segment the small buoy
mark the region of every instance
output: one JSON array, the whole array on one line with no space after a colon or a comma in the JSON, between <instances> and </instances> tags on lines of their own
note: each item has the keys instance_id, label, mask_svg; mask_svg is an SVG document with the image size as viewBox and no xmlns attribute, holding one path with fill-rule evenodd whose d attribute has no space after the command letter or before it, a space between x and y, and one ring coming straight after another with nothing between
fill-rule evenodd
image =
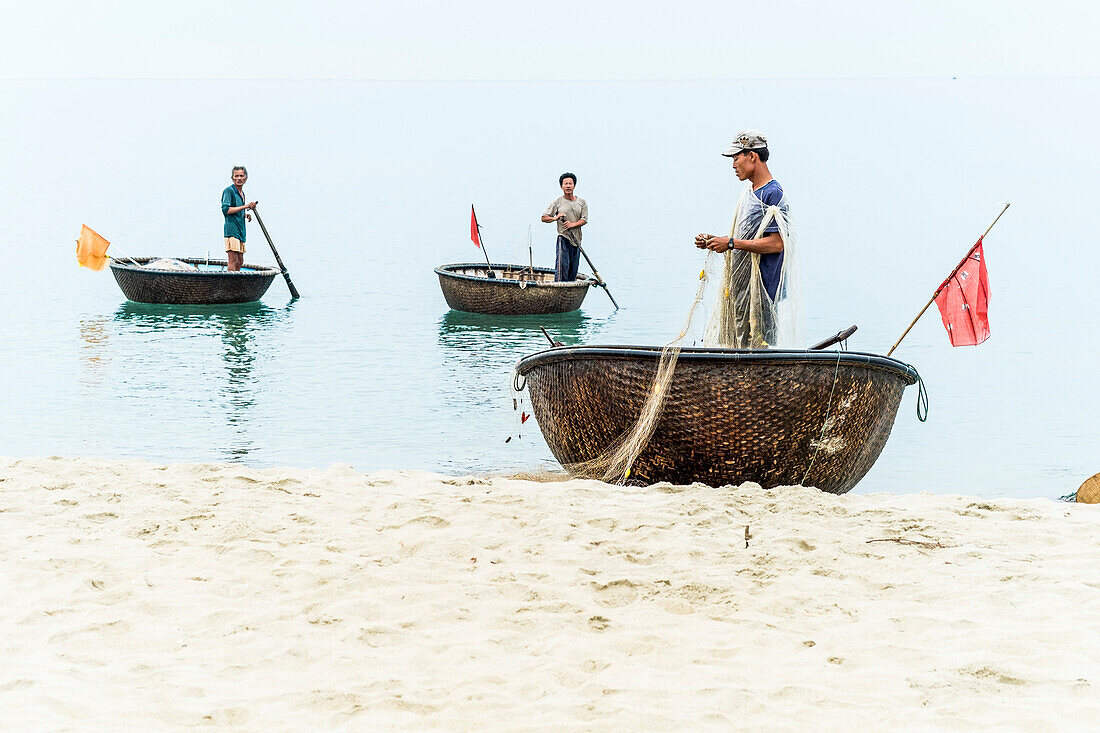
<instances>
[{"instance_id":1,"label":"small buoy","mask_svg":"<svg viewBox=\"0 0 1100 733\"><path fill-rule=\"evenodd\" d=\"M1100 504L1100 472L1085 481L1078 490L1076 494L1076 501L1080 503Z\"/></svg>"}]
</instances>

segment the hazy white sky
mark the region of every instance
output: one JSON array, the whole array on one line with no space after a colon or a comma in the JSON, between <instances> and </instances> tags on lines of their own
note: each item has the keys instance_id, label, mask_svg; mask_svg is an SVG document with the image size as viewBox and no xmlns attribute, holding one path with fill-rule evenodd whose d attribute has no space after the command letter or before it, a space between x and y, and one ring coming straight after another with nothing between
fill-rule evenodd
<instances>
[{"instance_id":1,"label":"hazy white sky","mask_svg":"<svg viewBox=\"0 0 1100 733\"><path fill-rule=\"evenodd\" d=\"M934 76L1099 76L1100 58L1094 36L1100 24L1100 4L1062 0L1046 2L960 0L895 2L889 0L740 2L708 0L529 2L514 0L473 0L469 2L317 0L313 2L180 0L176 2L106 0L71 2L7 2L0 25L0 78L325 78L350 79L679 79Z\"/></svg>"}]
</instances>

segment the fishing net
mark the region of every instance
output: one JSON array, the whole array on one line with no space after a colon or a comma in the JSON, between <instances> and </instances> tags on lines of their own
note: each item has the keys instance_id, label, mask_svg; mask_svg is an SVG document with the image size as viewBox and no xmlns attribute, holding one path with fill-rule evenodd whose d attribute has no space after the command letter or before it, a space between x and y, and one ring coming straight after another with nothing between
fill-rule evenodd
<instances>
[{"instance_id":1,"label":"fishing net","mask_svg":"<svg viewBox=\"0 0 1100 733\"><path fill-rule=\"evenodd\" d=\"M141 267L148 269L176 271L193 271L199 269L195 266L177 259L161 259L153 260Z\"/></svg>"},{"instance_id":2,"label":"fishing net","mask_svg":"<svg viewBox=\"0 0 1100 733\"><path fill-rule=\"evenodd\" d=\"M610 483L625 483L630 477L631 467L652 436L661 415L685 337L691 332L694 319L705 301L709 312L703 337L704 346L758 349L775 347L801 348L802 333L797 241L786 196L777 204L767 206L754 191L750 181L740 193L730 237L747 240L760 239L772 231L778 231L783 243L783 251L769 256L731 248L721 255L709 250L700 277L700 281L683 326L677 336L662 348L653 382L636 424L601 456L586 462L565 466L572 474L597 478Z\"/></svg>"},{"instance_id":3,"label":"fishing net","mask_svg":"<svg viewBox=\"0 0 1100 733\"><path fill-rule=\"evenodd\" d=\"M728 250L722 255L708 256L705 279L715 283L716 287L703 340L703 345L737 348L801 348L803 341L798 270L797 238L791 225L789 204L785 195L778 204L769 206L756 195L750 183L746 183L739 198L730 236L741 240L757 240L775 231L783 241L783 252L762 255L744 250Z\"/></svg>"}]
</instances>

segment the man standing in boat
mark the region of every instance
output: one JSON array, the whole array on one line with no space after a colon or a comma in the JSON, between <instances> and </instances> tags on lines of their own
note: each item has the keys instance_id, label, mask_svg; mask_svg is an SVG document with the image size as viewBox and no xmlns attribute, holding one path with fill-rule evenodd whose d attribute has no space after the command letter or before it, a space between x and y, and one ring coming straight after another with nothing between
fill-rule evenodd
<instances>
[{"instance_id":1,"label":"man standing in boat","mask_svg":"<svg viewBox=\"0 0 1100 733\"><path fill-rule=\"evenodd\" d=\"M567 171L558 178L563 195L552 202L541 216L541 221L545 223L556 222L557 227L555 281L562 282L571 282L577 279L580 258L581 228L587 223L588 209L586 201L574 195L576 175Z\"/></svg>"},{"instance_id":2,"label":"man standing in boat","mask_svg":"<svg viewBox=\"0 0 1100 733\"><path fill-rule=\"evenodd\" d=\"M761 131L749 129L739 133L731 145L722 155L732 159L732 167L739 180L748 182L741 195L730 236L699 234L695 240L696 247L726 254L724 286L715 315L714 340L720 345L741 348L765 348L777 344L779 325L778 303L787 296L785 258L789 232L788 208L782 187L772 176L767 163L770 155L766 136Z\"/></svg>"},{"instance_id":3,"label":"man standing in boat","mask_svg":"<svg viewBox=\"0 0 1100 733\"><path fill-rule=\"evenodd\" d=\"M247 179L247 172L244 166L234 166L231 172L232 184L222 191L221 208L225 220L224 227L225 246L227 257L227 270L231 272L239 271L244 261L246 234L245 225L246 219L251 222L251 214L246 212L255 209L257 202L245 203L243 186Z\"/></svg>"}]
</instances>

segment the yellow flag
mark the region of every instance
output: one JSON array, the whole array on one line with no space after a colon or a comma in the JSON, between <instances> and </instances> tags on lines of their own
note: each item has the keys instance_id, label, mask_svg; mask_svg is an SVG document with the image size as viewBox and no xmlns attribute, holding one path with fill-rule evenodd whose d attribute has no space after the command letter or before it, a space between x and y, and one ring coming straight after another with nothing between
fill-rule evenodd
<instances>
[{"instance_id":1,"label":"yellow flag","mask_svg":"<svg viewBox=\"0 0 1100 733\"><path fill-rule=\"evenodd\" d=\"M82 231L80 237L77 241L77 258L79 265L96 271L101 271L109 258L105 253L110 243L86 225L82 225Z\"/></svg>"}]
</instances>

